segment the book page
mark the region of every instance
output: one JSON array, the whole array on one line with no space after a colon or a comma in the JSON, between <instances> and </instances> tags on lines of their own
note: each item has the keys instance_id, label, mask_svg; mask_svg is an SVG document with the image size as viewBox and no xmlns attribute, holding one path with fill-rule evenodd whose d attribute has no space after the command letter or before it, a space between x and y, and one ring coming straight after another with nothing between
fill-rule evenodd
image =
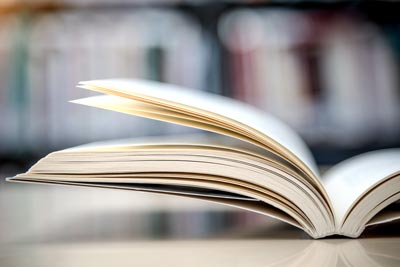
<instances>
[{"instance_id":1,"label":"book page","mask_svg":"<svg viewBox=\"0 0 400 267\"><path fill-rule=\"evenodd\" d=\"M81 82L80 87L109 94L113 94L124 97L133 97L137 100L147 100L151 99L152 103L157 103L163 106L167 105L172 108L183 109L188 115L199 116L204 116L208 118L222 119L225 122L233 121L252 129L253 133L260 133L265 136L265 139L269 138L269 145L278 152L283 152L287 158L298 158L297 163L301 162L307 173L311 174L315 178L318 172L315 162L310 152L307 147L298 135L291 129L280 121L269 115L241 102L228 98L220 96L171 85L154 82L138 80L97 80L95 81Z\"/></svg>"},{"instance_id":2,"label":"book page","mask_svg":"<svg viewBox=\"0 0 400 267\"><path fill-rule=\"evenodd\" d=\"M158 190L167 191L166 185L174 185L171 191L178 192L180 186L180 194L214 196L221 198L233 198L233 194L221 194L227 192L236 194L235 198L243 197L260 200L282 210L294 218L310 231L310 235L317 237L325 233L325 221L332 222L321 198L313 197L316 190L300 175L274 159L274 153L270 157L265 154L266 150L236 139L217 134L212 138L200 136L177 136L168 138L150 137L128 142L118 141L85 145L52 153L31 167L28 173L18 175L11 181L32 179L50 182L57 181L83 183L93 186L105 183L123 189L127 187L124 183L136 184L132 188L138 184L142 189L150 188L147 184L163 185ZM255 149L265 152L262 157ZM313 232L314 227L319 230Z\"/></svg>"},{"instance_id":3,"label":"book page","mask_svg":"<svg viewBox=\"0 0 400 267\"><path fill-rule=\"evenodd\" d=\"M114 98L112 106L102 99L100 104L86 98L74 101L84 105L94 106L126 113L184 125L207 130L233 137L253 144L273 153L285 160L291 165L293 170L300 173L301 179L306 181L307 188L311 189L324 208L325 217L332 217L332 209L324 188L319 178L315 162L309 150L299 136L287 126L273 117L250 106L235 100L220 96L167 84L138 80L98 80L94 81L81 82L79 87L122 98L129 101L120 101Z\"/></svg>"},{"instance_id":4,"label":"book page","mask_svg":"<svg viewBox=\"0 0 400 267\"><path fill-rule=\"evenodd\" d=\"M400 220L400 210L396 211L385 211L381 212L375 216L368 222L366 226L370 226L380 224L391 222L391 221Z\"/></svg>"},{"instance_id":5,"label":"book page","mask_svg":"<svg viewBox=\"0 0 400 267\"><path fill-rule=\"evenodd\" d=\"M244 141L240 134L228 130L211 124L207 121L200 118L196 118L180 113L160 108L137 101L110 95L101 95L72 101L74 103L76 103L134 115L142 116L147 118L156 119L177 124L182 124L186 126L202 129L209 131L208 133L204 133L167 136L149 136L138 138L114 141L122 144L133 143L137 145L152 144L171 144L179 145L188 144L206 144L219 147L238 148L243 151L244 150L249 151L267 158L273 158L275 161L287 166L289 168L294 168L288 162L270 151L262 148L253 144L248 141ZM96 146L103 147L113 142L107 141L105 142L98 142L89 145L96 147ZM76 147L72 149L78 149Z\"/></svg>"},{"instance_id":6,"label":"book page","mask_svg":"<svg viewBox=\"0 0 400 267\"><path fill-rule=\"evenodd\" d=\"M400 149L386 149L388 150L383 150L366 153L349 159L331 168L323 177L322 181L331 199L336 217L337 223L341 223L346 213L351 207L365 193L379 183L392 176L400 172Z\"/></svg>"}]
</instances>

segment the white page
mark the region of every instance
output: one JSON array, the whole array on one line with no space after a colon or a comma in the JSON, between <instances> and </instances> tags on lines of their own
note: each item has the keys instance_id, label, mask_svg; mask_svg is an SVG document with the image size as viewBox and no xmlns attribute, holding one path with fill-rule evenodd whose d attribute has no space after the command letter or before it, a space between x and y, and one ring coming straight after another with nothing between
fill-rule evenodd
<instances>
[{"instance_id":1,"label":"white page","mask_svg":"<svg viewBox=\"0 0 400 267\"><path fill-rule=\"evenodd\" d=\"M387 149L366 153L349 159L335 166L326 173L323 178L323 183L331 199L336 216L337 222L341 222L343 217L354 202L364 193L386 178L400 172L400 149Z\"/></svg>"},{"instance_id":2,"label":"white page","mask_svg":"<svg viewBox=\"0 0 400 267\"><path fill-rule=\"evenodd\" d=\"M132 95L138 95L157 100L165 101L195 108L206 112L210 112L222 117L233 119L258 131L269 137L295 155L317 176L318 171L314 160L306 145L296 133L286 125L273 117L267 114L241 102L229 98L167 84L140 80L118 80L112 79L110 80L100 80L81 82L80 84L84 86L88 85L107 89Z\"/></svg>"}]
</instances>

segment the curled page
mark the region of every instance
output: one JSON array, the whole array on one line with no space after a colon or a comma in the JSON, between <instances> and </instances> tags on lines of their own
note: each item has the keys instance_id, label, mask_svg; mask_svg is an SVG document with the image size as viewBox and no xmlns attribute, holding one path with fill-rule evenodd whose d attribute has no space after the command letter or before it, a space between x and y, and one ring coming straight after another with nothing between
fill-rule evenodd
<instances>
[{"instance_id":1,"label":"curled page","mask_svg":"<svg viewBox=\"0 0 400 267\"><path fill-rule=\"evenodd\" d=\"M318 171L314 160L308 148L297 134L286 125L273 117L255 108L238 101L225 97L172 85L148 81L138 80L119 80L111 79L109 80L98 80L81 82L79 86L83 88L141 101L167 108L176 110L195 117L200 117L216 121L218 120L231 126L243 126L239 132L246 128L259 137L271 148L293 162L297 166L313 178L314 182L320 184L317 180ZM86 103L80 101L81 105Z\"/></svg>"}]
</instances>

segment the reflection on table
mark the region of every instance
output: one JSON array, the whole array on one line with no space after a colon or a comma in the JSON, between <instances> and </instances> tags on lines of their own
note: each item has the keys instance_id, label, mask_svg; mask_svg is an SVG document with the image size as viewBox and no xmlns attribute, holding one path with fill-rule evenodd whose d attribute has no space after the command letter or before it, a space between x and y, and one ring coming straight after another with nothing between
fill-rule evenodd
<instances>
[{"instance_id":1,"label":"reflection on table","mask_svg":"<svg viewBox=\"0 0 400 267\"><path fill-rule=\"evenodd\" d=\"M400 246L400 238L359 239L355 240L341 239L315 240L267 239L268 240L251 239L179 241L168 240L164 241L143 241L108 243L63 243L19 246L18 248L9 248L3 252L0 261L1 266L114 266L249 266L399 266L400 262L399 250Z\"/></svg>"}]
</instances>

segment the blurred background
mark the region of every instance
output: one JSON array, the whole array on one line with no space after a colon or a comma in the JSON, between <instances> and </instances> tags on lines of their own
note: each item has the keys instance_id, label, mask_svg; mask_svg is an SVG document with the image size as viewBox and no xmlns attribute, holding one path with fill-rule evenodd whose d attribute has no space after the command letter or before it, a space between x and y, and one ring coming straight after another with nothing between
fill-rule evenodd
<instances>
[{"instance_id":1,"label":"blurred background","mask_svg":"<svg viewBox=\"0 0 400 267\"><path fill-rule=\"evenodd\" d=\"M81 80L112 78L143 78L172 83L227 96L249 103L275 115L295 129L306 141L321 166L329 166L356 154L380 148L400 147L400 18L398 14L400 3L396 1L328 1L274 0L266 1L150 0L0 0L0 174L2 178L22 172L37 160L52 151L93 141L140 136L196 132L193 129L72 104L67 101L90 95L87 91L74 87ZM138 238L205 238L250 232L259 226L276 225L275 221L253 214L199 201L124 191L4 183L3 179L0 184L0 243L71 241L128 240ZM286 226L282 226L299 236L304 234Z\"/></svg>"}]
</instances>

